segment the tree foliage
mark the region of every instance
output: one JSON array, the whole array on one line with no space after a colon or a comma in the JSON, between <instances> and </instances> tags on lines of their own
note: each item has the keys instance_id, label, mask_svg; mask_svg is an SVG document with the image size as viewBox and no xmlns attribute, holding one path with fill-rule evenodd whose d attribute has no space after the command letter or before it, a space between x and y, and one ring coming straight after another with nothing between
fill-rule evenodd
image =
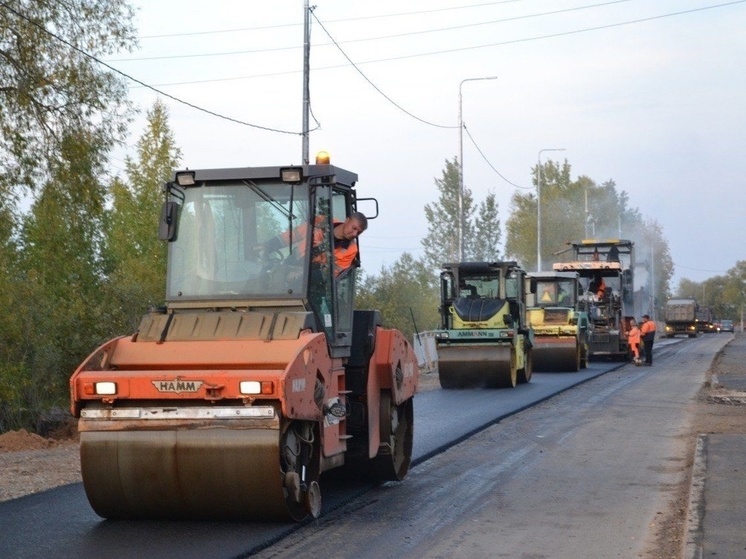
<instances>
[{"instance_id":1,"label":"tree foliage","mask_svg":"<svg viewBox=\"0 0 746 559\"><path fill-rule=\"evenodd\" d=\"M147 115L147 129L137 143L137 160L127 157L125 161L126 179L115 179L111 191L113 206L109 216L107 231L107 246L109 287L112 310L112 327L119 333L133 331L143 313L151 306L162 304L165 297L166 255L167 247L157 236L160 208L163 201L162 184L169 179L181 156L168 123L168 111L161 101L157 101Z\"/></svg>"},{"instance_id":2,"label":"tree foliage","mask_svg":"<svg viewBox=\"0 0 746 559\"><path fill-rule=\"evenodd\" d=\"M494 192L490 191L484 201L480 202L479 209L474 224L474 234L473 239L466 244L473 253L473 260L478 261L487 261L491 262L500 260L500 251L499 246L501 238L500 220L498 214L498 206Z\"/></svg>"},{"instance_id":3,"label":"tree foliage","mask_svg":"<svg viewBox=\"0 0 746 559\"><path fill-rule=\"evenodd\" d=\"M458 241L458 225L462 220L464 224L464 239L469 238L467 227L468 219L473 213L473 201L471 192L467 187L463 188L462 210L459 214L460 165L454 157L453 161L446 160L441 179L435 179L435 185L439 195L438 202L424 205L424 210L428 226L428 234L421 242L424 249L424 259L432 269L439 269L444 262L451 262L460 260Z\"/></svg>"},{"instance_id":4,"label":"tree foliage","mask_svg":"<svg viewBox=\"0 0 746 559\"><path fill-rule=\"evenodd\" d=\"M105 149L123 132L127 90L121 78L108 71L93 58L131 48L134 44L133 11L125 0L35 0L9 3L4 2L0 8L0 157L0 192L13 190L21 184L32 189L50 174L49 165L56 159L61 143L71 130L85 135Z\"/></svg>"},{"instance_id":5,"label":"tree foliage","mask_svg":"<svg viewBox=\"0 0 746 559\"><path fill-rule=\"evenodd\" d=\"M578 213L572 209L580 203L579 195L583 195L570 179L570 165L566 161L561 165L549 160L542 166L540 191L541 195L542 227L541 242L543 264L551 263L551 255L566 248L566 241L580 237L583 229L583 220L579 222L571 216ZM513 208L512 212L506 223L506 239L505 252L507 257L518 260L526 269L535 270L537 265L537 224L538 212L537 197L534 192L523 194L516 192L511 201ZM538 166L532 170L534 174L534 185L538 185Z\"/></svg>"},{"instance_id":6,"label":"tree foliage","mask_svg":"<svg viewBox=\"0 0 746 559\"><path fill-rule=\"evenodd\" d=\"M102 182L106 154L123 132L129 108L124 82L92 58L126 49L134 44L133 12L125 0L24 0L0 4L0 259L0 312L4 318L0 323L0 430L22 427L34 429L38 417L51 407L67 407L68 379L74 367L100 341L106 317L102 315L102 226L106 197ZM20 213L18 199L33 190L33 206L27 214Z\"/></svg>"},{"instance_id":7,"label":"tree foliage","mask_svg":"<svg viewBox=\"0 0 746 559\"><path fill-rule=\"evenodd\" d=\"M382 267L380 274L373 276L364 276L357 289L355 307L359 309L379 309L382 313L382 319L386 325L400 330L411 340L416 328L418 332L436 328L439 321L438 315L439 295L437 284L431 271L423 261L416 260L408 253L404 253L391 267Z\"/></svg>"},{"instance_id":8,"label":"tree foliage","mask_svg":"<svg viewBox=\"0 0 746 559\"><path fill-rule=\"evenodd\" d=\"M701 305L712 307L715 318L720 319L740 320L743 316L744 309L746 305L746 261L742 260L736 262L735 266L722 275L712 277L702 282L697 282L684 278L679 283L677 290L674 295L678 297L694 298Z\"/></svg>"},{"instance_id":9,"label":"tree foliage","mask_svg":"<svg viewBox=\"0 0 746 559\"><path fill-rule=\"evenodd\" d=\"M455 158L451 161L447 160L441 179L435 179L435 184L439 194L438 203L426 204L424 210L428 225L428 234L421 242L424 249L424 260L431 269L439 270L444 262L458 262L462 259L459 253L458 232L460 222L463 231L463 261L495 260L499 259L499 246L501 235L498 208L494 192L489 192L485 200L476 207L471 190L464 186L460 213L459 211L460 165Z\"/></svg>"},{"instance_id":10,"label":"tree foliage","mask_svg":"<svg viewBox=\"0 0 746 559\"><path fill-rule=\"evenodd\" d=\"M84 131L61 138L58 160L50 168L50 180L44 184L30 212L24 219L11 301L23 298L23 302L16 308L6 345L9 361L6 365L13 373L7 380L7 396L15 402L16 415L3 418L13 426L34 428L37 417L51 407L66 407L68 379L71 373L85 355L100 342L106 320L100 314L102 225L105 191L97 178L103 174L105 155L98 143Z\"/></svg>"},{"instance_id":11,"label":"tree foliage","mask_svg":"<svg viewBox=\"0 0 746 559\"><path fill-rule=\"evenodd\" d=\"M658 308L667 297L673 266L668 244L657 221L644 219L638 209L630 207L627 192L618 191L613 179L599 185L587 176L581 176L575 181L571 181L571 168L566 159L561 165L550 160L541 166L541 260L543 269L551 269L552 264L567 258L568 243L588 238L603 239L623 238L635 241L636 263L635 287L647 290L649 297L649 309ZM506 254L522 263L526 269L535 270L537 266L537 226L538 210L536 193L515 193L512 199L513 211L507 222ZM534 184L538 184L539 166L533 168Z\"/></svg>"}]
</instances>

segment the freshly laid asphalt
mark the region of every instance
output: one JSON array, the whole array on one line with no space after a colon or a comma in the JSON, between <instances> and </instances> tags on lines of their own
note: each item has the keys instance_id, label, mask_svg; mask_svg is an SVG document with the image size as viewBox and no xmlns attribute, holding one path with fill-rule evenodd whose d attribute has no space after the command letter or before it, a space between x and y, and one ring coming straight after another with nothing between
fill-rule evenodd
<instances>
[{"instance_id":1,"label":"freshly laid asphalt","mask_svg":"<svg viewBox=\"0 0 746 559\"><path fill-rule=\"evenodd\" d=\"M746 434L699 434L693 472L689 510L688 533L684 557L688 559L699 559L707 557L732 558L746 557ZM746 335L738 331L732 341L723 348L722 360L739 365L735 370L730 367L727 374L718 375L712 380L727 391L727 402L731 405L746 405Z\"/></svg>"}]
</instances>

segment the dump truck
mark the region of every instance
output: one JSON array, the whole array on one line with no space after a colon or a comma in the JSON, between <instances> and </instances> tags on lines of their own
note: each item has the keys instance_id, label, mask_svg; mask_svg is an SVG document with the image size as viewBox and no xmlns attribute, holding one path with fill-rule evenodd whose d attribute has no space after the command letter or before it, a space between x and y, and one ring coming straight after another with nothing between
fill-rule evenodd
<instances>
[{"instance_id":1,"label":"dump truck","mask_svg":"<svg viewBox=\"0 0 746 559\"><path fill-rule=\"evenodd\" d=\"M666 303L664 312L665 324L665 333L666 337L671 338L677 335L686 335L691 338L695 338L698 333L698 325L697 318L698 306L696 300L692 298L678 298L674 299L669 299Z\"/></svg>"},{"instance_id":2,"label":"dump truck","mask_svg":"<svg viewBox=\"0 0 746 559\"><path fill-rule=\"evenodd\" d=\"M528 323L534 333L534 343L532 353L533 371L540 371L576 372L588 366L589 352L589 336L590 332L588 314L580 309L580 281L578 272L536 272L528 275L528 279L535 282L534 293L528 293Z\"/></svg>"},{"instance_id":3,"label":"dump truck","mask_svg":"<svg viewBox=\"0 0 746 559\"><path fill-rule=\"evenodd\" d=\"M583 288L579 309L588 314L590 326L589 343L589 358L628 359L630 355L627 336L634 313L634 244L631 240L617 239L588 239L570 243L571 260L553 263L553 270L563 272L577 272Z\"/></svg>"},{"instance_id":4,"label":"dump truck","mask_svg":"<svg viewBox=\"0 0 746 559\"><path fill-rule=\"evenodd\" d=\"M166 197L161 214L159 236L168 243L165 306L144 315L136 332L104 343L79 366L70 379L72 413L79 418L81 472L86 495L95 513L107 519L218 519L296 522L321 513L320 475L352 468L358 478L382 481L404 479L410 466L413 440L413 397L417 388L417 363L413 348L400 331L383 327L379 310L353 310L355 278L360 252L351 266L341 272L334 267L334 227L357 211L356 174L324 161L309 165L237 168L177 171L164 188Z\"/></svg>"},{"instance_id":5,"label":"dump truck","mask_svg":"<svg viewBox=\"0 0 746 559\"><path fill-rule=\"evenodd\" d=\"M532 375L532 358L533 332L526 321L525 271L514 261L500 262L464 262L444 264L440 275L441 303L440 307L441 329L434 332L441 388L485 387L490 388L514 387L519 383L529 383Z\"/></svg>"},{"instance_id":6,"label":"dump truck","mask_svg":"<svg viewBox=\"0 0 746 559\"><path fill-rule=\"evenodd\" d=\"M714 322L712 310L709 306L698 306L696 313L696 327L698 333L711 333L715 332Z\"/></svg>"}]
</instances>

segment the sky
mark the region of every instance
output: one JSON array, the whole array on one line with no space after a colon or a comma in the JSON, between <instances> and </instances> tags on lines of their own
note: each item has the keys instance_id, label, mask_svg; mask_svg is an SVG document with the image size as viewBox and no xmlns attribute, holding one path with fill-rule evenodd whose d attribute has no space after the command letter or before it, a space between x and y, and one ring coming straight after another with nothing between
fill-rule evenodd
<instances>
[{"instance_id":1,"label":"sky","mask_svg":"<svg viewBox=\"0 0 746 559\"><path fill-rule=\"evenodd\" d=\"M423 207L438 201L435 179L441 178L446 162L463 153L464 184L478 203L494 191L503 228L510 214L512 194L532 190L531 168L549 160L571 164L571 179L586 175L598 184L613 180L645 218L660 224L674 262L673 292L683 277L698 282L725 273L746 256L746 70L746 0L501 0L425 0L391 1L317 0L313 5L310 35L310 159L321 149L330 152L333 164L359 174L358 197L377 197L380 213L360 240L363 269L372 275L393 264L405 251L419 257L428 228ZM135 156L134 144L145 129L145 113L159 97L166 105L183 167L204 168L300 164L302 160L304 0L135 0L139 49L105 58L106 63L137 80L130 82L130 99L142 112L133 122L126 146L113 154L113 171L122 174L124 155ZM460 134L459 113L467 131Z\"/></svg>"}]
</instances>

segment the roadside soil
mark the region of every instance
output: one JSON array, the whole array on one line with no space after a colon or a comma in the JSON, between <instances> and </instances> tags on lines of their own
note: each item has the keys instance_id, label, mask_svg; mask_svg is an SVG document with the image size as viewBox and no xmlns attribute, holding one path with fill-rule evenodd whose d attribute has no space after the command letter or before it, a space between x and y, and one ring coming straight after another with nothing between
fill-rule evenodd
<instances>
[{"instance_id":1,"label":"roadside soil","mask_svg":"<svg viewBox=\"0 0 746 559\"><path fill-rule=\"evenodd\" d=\"M746 358L746 336L738 332L735 339L718 354L697 397L690 405L691 422L686 432L680 436L687 449L687 459L681 481L673 493L666 510L662 510L651 527L656 537L654 546L643 555L643 559L681 559L685 542L692 469L697 438L700 433L715 434L746 434L746 393L731 393L714 379L722 379L729 375L743 375ZM72 423L46 438L24 431L13 431L0 434L0 502L64 485L81 481L78 436ZM420 378L420 392L439 388L437 372L422 372Z\"/></svg>"},{"instance_id":2,"label":"roadside soil","mask_svg":"<svg viewBox=\"0 0 746 559\"><path fill-rule=\"evenodd\" d=\"M24 430L7 432L0 435L0 502L64 485L81 481L78 437L72 422L69 426L52 433L46 438Z\"/></svg>"},{"instance_id":3,"label":"roadside soil","mask_svg":"<svg viewBox=\"0 0 746 559\"><path fill-rule=\"evenodd\" d=\"M651 528L655 536L655 545L643 555L643 559L679 559L683 557L686 542L688 511L691 488L692 467L694 463L698 434L746 434L746 393L727 390L722 383L727 377L742 378L746 372L746 334L736 333L734 339L717 354L703 384L689 410L692 420L687 429L681 436L683 442L686 446L686 461L681 481L674 490L667 509L660 511Z\"/></svg>"}]
</instances>

